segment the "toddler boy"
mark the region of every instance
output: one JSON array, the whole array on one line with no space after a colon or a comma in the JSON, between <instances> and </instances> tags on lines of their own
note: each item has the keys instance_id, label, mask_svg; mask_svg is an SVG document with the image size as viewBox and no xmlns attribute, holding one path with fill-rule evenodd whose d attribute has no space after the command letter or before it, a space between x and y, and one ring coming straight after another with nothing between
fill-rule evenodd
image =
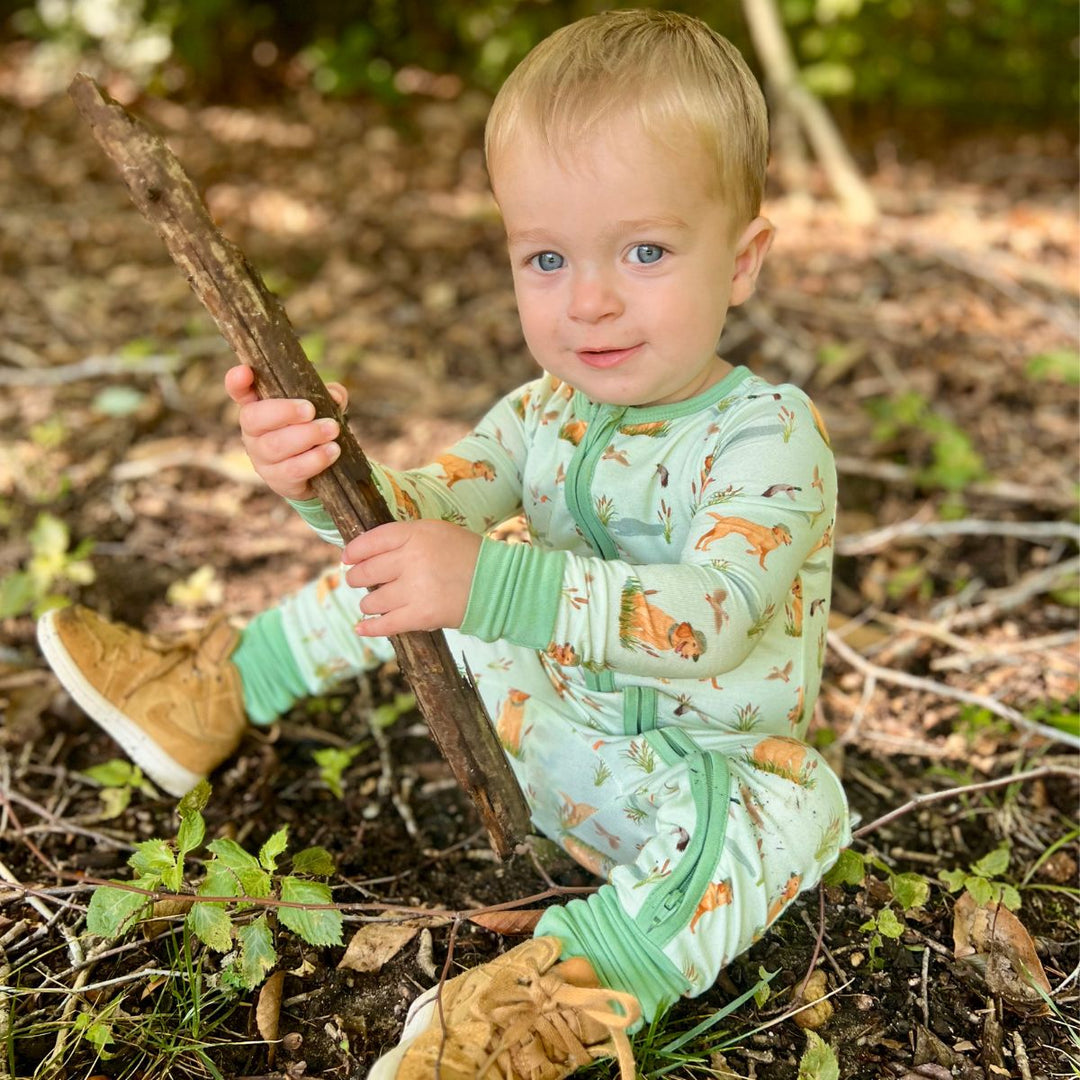
<instances>
[{"instance_id":1,"label":"toddler boy","mask_svg":"<svg viewBox=\"0 0 1080 1080\"><path fill-rule=\"evenodd\" d=\"M510 76L494 102L486 133L486 160L505 226L524 337L543 374L497 403L471 433L423 469L374 471L396 520L345 545L344 565L255 619L240 637L222 623L188 642L154 639L74 608L42 619L41 647L76 700L170 791L182 791L233 751L247 719L268 723L297 699L390 658L387 635L440 627L469 666L530 806L534 824L606 882L593 896L545 911L533 940L445 985L439 1010L431 990L414 1005L401 1045L375 1065L373 1078L563 1077L596 1056L617 1056L625 1080L634 1074L625 1030L710 987L723 966L757 939L798 893L816 883L850 837L845 796L831 769L802 739L819 688L829 601L836 472L821 418L804 394L729 365L715 351L728 309L751 296L774 231L759 213L767 153L766 107L738 51L695 18L658 11L614 11L580 20L543 41ZM257 399L248 367L227 374L247 451L261 476L326 540L342 542L308 482L337 456L335 422L315 421L308 402ZM484 537L494 524L524 511L532 544L510 545Z\"/></svg>"}]
</instances>

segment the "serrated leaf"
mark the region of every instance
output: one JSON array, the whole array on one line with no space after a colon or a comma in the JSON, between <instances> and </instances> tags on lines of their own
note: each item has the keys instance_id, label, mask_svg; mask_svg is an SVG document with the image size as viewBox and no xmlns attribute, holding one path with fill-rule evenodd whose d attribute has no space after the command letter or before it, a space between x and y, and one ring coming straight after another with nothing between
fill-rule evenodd
<instances>
[{"instance_id":1,"label":"serrated leaf","mask_svg":"<svg viewBox=\"0 0 1080 1080\"><path fill-rule=\"evenodd\" d=\"M135 778L136 772L141 780L141 772L128 761L121 759L114 759L84 770L81 775L103 787L113 787L120 788L137 782Z\"/></svg>"},{"instance_id":2,"label":"serrated leaf","mask_svg":"<svg viewBox=\"0 0 1080 1080\"><path fill-rule=\"evenodd\" d=\"M255 898L263 898L271 896L271 875L260 867L256 866L255 868L239 871L238 876L243 893L248 896Z\"/></svg>"},{"instance_id":3,"label":"serrated leaf","mask_svg":"<svg viewBox=\"0 0 1080 1080\"><path fill-rule=\"evenodd\" d=\"M861 886L865 879L866 869L863 857L857 852L850 849L842 849L839 854L837 861L824 877L826 885L834 885Z\"/></svg>"},{"instance_id":4,"label":"serrated leaf","mask_svg":"<svg viewBox=\"0 0 1080 1080\"><path fill-rule=\"evenodd\" d=\"M896 939L901 936L905 928L904 924L891 908L885 908L878 914L876 922L878 932L889 938Z\"/></svg>"},{"instance_id":5,"label":"serrated leaf","mask_svg":"<svg viewBox=\"0 0 1080 1080\"><path fill-rule=\"evenodd\" d=\"M341 912L336 910L309 910L281 906L278 910L278 920L312 946L341 945L343 918ZM281 899L293 903L316 904L328 904L332 902L332 894L329 886L323 883L306 881L288 875L281 881Z\"/></svg>"},{"instance_id":6,"label":"serrated leaf","mask_svg":"<svg viewBox=\"0 0 1080 1080\"><path fill-rule=\"evenodd\" d=\"M135 850L127 861L140 877L153 877L156 883L162 875L177 864L176 856L166 841L156 838L135 844Z\"/></svg>"},{"instance_id":7,"label":"serrated leaf","mask_svg":"<svg viewBox=\"0 0 1080 1080\"><path fill-rule=\"evenodd\" d=\"M163 873L161 877L161 883L165 888L174 893L179 893L183 883L183 866L179 858L175 865Z\"/></svg>"},{"instance_id":8,"label":"serrated leaf","mask_svg":"<svg viewBox=\"0 0 1080 1080\"><path fill-rule=\"evenodd\" d=\"M202 843L205 836L205 821L201 813L197 810L191 810L182 816L177 837L177 844L180 854L180 862L187 853L198 848Z\"/></svg>"},{"instance_id":9,"label":"serrated leaf","mask_svg":"<svg viewBox=\"0 0 1080 1080\"><path fill-rule=\"evenodd\" d=\"M220 952L226 952L232 947L231 924L226 907L223 903L196 903L188 913L186 921L192 932L209 947Z\"/></svg>"},{"instance_id":10,"label":"serrated leaf","mask_svg":"<svg viewBox=\"0 0 1080 1080\"><path fill-rule=\"evenodd\" d=\"M177 812L181 819L202 811L207 804L212 790L210 784L206 779L201 779L181 800L177 808Z\"/></svg>"},{"instance_id":11,"label":"serrated leaf","mask_svg":"<svg viewBox=\"0 0 1080 1080\"><path fill-rule=\"evenodd\" d=\"M994 898L994 889L991 883L983 877L969 875L965 881L966 888L978 906L983 906L992 902Z\"/></svg>"},{"instance_id":12,"label":"serrated leaf","mask_svg":"<svg viewBox=\"0 0 1080 1080\"><path fill-rule=\"evenodd\" d=\"M208 850L218 857L222 863L237 872L250 869L257 869L259 865L257 859L236 842L227 838L220 838L214 840L207 845Z\"/></svg>"},{"instance_id":13,"label":"serrated leaf","mask_svg":"<svg viewBox=\"0 0 1080 1080\"><path fill-rule=\"evenodd\" d=\"M813 1031L807 1030L806 1034L807 1038L807 1047L802 1056L799 1065L798 1080L839 1080L839 1065L833 1048Z\"/></svg>"},{"instance_id":14,"label":"serrated leaf","mask_svg":"<svg viewBox=\"0 0 1080 1080\"><path fill-rule=\"evenodd\" d=\"M998 877L1007 870L1010 859L1010 849L1007 845L1003 845L986 855L971 866L972 872L981 876L989 878Z\"/></svg>"},{"instance_id":15,"label":"serrated leaf","mask_svg":"<svg viewBox=\"0 0 1080 1080\"><path fill-rule=\"evenodd\" d=\"M292 866L294 872L318 876L329 876L334 874L336 869L333 858L328 850L320 846L312 846L299 852L293 857Z\"/></svg>"},{"instance_id":16,"label":"serrated leaf","mask_svg":"<svg viewBox=\"0 0 1080 1080\"><path fill-rule=\"evenodd\" d=\"M893 894L903 910L907 911L924 906L928 901L930 892L929 884L922 875L915 873L904 873L890 877L890 886Z\"/></svg>"},{"instance_id":17,"label":"serrated leaf","mask_svg":"<svg viewBox=\"0 0 1080 1080\"><path fill-rule=\"evenodd\" d=\"M240 895L240 884L235 873L219 858L215 857L207 864L205 877L196 893L201 896L225 896L234 897Z\"/></svg>"},{"instance_id":18,"label":"serrated leaf","mask_svg":"<svg viewBox=\"0 0 1080 1080\"><path fill-rule=\"evenodd\" d=\"M99 886L94 890L87 912L86 924L88 932L107 938L115 937L129 928L136 920L139 913L150 905L152 899L139 893L124 889L119 889L108 886ZM148 887L141 881L137 880L130 883L140 888Z\"/></svg>"},{"instance_id":19,"label":"serrated leaf","mask_svg":"<svg viewBox=\"0 0 1080 1080\"><path fill-rule=\"evenodd\" d=\"M961 890L965 886L967 875L963 870L947 870L938 872L939 879L944 882L950 892L956 892Z\"/></svg>"},{"instance_id":20,"label":"serrated leaf","mask_svg":"<svg viewBox=\"0 0 1080 1080\"><path fill-rule=\"evenodd\" d=\"M286 850L288 837L288 827L284 826L270 836L262 846L259 853L259 862L267 871L272 872L276 869L276 859Z\"/></svg>"},{"instance_id":21,"label":"serrated leaf","mask_svg":"<svg viewBox=\"0 0 1080 1080\"><path fill-rule=\"evenodd\" d=\"M257 986L273 968L278 959L267 917L262 915L250 923L237 929L236 938L239 949L239 955L235 968L236 975L244 987L250 990Z\"/></svg>"}]
</instances>

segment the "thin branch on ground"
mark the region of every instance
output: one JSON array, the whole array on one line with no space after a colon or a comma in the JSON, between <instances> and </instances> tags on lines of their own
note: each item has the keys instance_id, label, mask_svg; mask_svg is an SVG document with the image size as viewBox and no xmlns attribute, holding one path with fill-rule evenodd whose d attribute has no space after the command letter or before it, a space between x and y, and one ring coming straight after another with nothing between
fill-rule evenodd
<instances>
[{"instance_id":1,"label":"thin branch on ground","mask_svg":"<svg viewBox=\"0 0 1080 1080\"><path fill-rule=\"evenodd\" d=\"M947 684L883 667L868 660L846 643L837 631L829 631L827 635L828 644L841 658L865 675L874 677L880 681L930 693L936 696L958 700L984 709L1011 722L1016 726L1047 739L1080 747L1080 738L1069 733L1028 719L1016 710L986 695L978 694L951 686Z\"/></svg>"},{"instance_id":2,"label":"thin branch on ground","mask_svg":"<svg viewBox=\"0 0 1080 1080\"><path fill-rule=\"evenodd\" d=\"M939 539L960 536L1000 536L1027 540L1035 543L1061 539L1080 542L1080 527L1069 521L1041 522L1025 522L975 519L971 518L954 521L927 521L911 518L901 522L838 539L836 550L838 554L848 556L871 554L899 540L915 538Z\"/></svg>"},{"instance_id":3,"label":"thin branch on ground","mask_svg":"<svg viewBox=\"0 0 1080 1080\"><path fill-rule=\"evenodd\" d=\"M1029 771L974 784L955 787L936 792L921 793L899 807L861 827L852 833L852 840L861 839L894 820L924 805L948 799L953 799L1018 783L1023 783L1055 776L1077 777L1076 770L1051 766L1037 768Z\"/></svg>"}]
</instances>

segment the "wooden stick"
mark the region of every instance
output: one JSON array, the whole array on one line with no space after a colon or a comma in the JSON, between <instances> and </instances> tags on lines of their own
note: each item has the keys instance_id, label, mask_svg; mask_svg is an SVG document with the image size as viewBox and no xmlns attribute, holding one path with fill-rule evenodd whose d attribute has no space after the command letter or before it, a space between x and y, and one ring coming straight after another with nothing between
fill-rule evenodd
<instances>
[{"instance_id":1,"label":"wooden stick","mask_svg":"<svg viewBox=\"0 0 1080 1080\"><path fill-rule=\"evenodd\" d=\"M257 391L264 397L306 398L315 405L317 416L339 419L341 456L311 483L346 543L361 532L394 520L373 481L370 465L317 372L306 357L283 307L237 247L220 233L183 168L166 144L110 98L85 74L77 74L68 91L104 151L117 166L136 206L157 230L170 253L240 361L254 368ZM462 679L441 633L413 632L392 638L401 671L409 682L433 736L458 781L475 804L497 855L506 858L530 831L528 809L477 694Z\"/></svg>"}]
</instances>

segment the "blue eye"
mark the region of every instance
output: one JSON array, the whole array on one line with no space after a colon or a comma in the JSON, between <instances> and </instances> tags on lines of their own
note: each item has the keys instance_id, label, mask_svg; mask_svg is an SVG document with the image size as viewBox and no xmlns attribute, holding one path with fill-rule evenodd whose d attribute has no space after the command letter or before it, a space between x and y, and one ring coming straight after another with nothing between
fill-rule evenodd
<instances>
[{"instance_id":1,"label":"blue eye","mask_svg":"<svg viewBox=\"0 0 1080 1080\"><path fill-rule=\"evenodd\" d=\"M565 259L556 252L546 251L533 256L530 262L535 268L545 273L554 271L562 268L565 264Z\"/></svg>"},{"instance_id":2,"label":"blue eye","mask_svg":"<svg viewBox=\"0 0 1080 1080\"><path fill-rule=\"evenodd\" d=\"M643 264L653 264L659 261L664 254L664 250L661 246L653 244L639 244L632 249L629 257L630 261Z\"/></svg>"}]
</instances>

